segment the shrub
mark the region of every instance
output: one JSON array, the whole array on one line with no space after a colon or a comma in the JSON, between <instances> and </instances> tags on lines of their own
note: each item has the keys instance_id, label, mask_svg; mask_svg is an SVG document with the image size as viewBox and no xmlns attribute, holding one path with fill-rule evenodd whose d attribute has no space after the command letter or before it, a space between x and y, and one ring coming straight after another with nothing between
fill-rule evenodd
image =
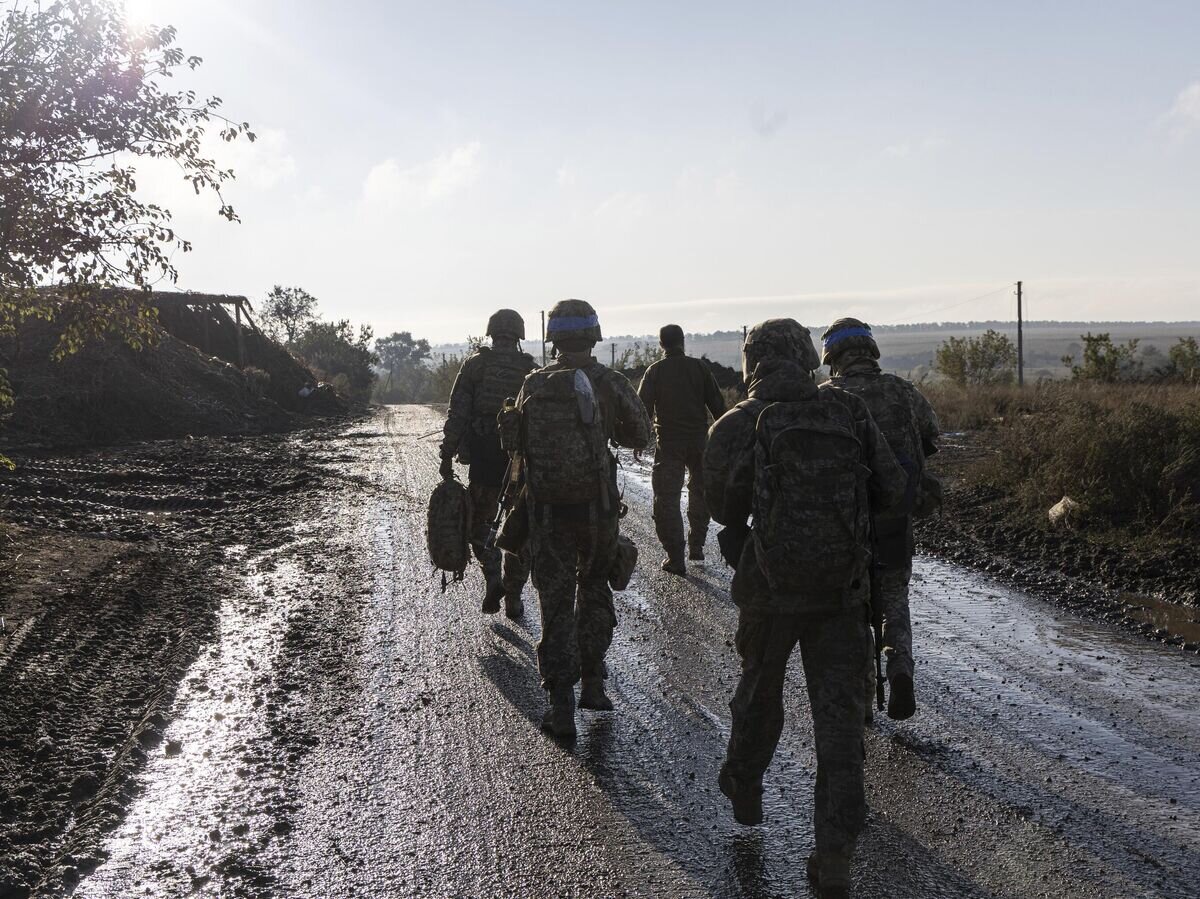
<instances>
[{"instance_id":1,"label":"shrub","mask_svg":"<svg viewBox=\"0 0 1200 899\"><path fill-rule=\"evenodd\" d=\"M1014 379L1017 360L1016 349L1008 337L992 329L988 329L982 336L965 338L951 337L936 350L935 369L946 379L959 386L1005 384L1011 383Z\"/></svg>"}]
</instances>

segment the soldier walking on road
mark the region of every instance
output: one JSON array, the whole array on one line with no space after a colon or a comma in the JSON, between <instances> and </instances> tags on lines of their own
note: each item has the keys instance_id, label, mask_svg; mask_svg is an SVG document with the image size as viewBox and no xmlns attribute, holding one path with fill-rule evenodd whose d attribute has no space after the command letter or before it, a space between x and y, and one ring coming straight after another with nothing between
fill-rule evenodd
<instances>
[{"instance_id":1,"label":"soldier walking on road","mask_svg":"<svg viewBox=\"0 0 1200 899\"><path fill-rule=\"evenodd\" d=\"M882 373L878 361L880 353L869 326L853 317L837 320L823 335L823 363L829 365L832 377L829 385L858 395L866 404L885 439L908 476L908 491L903 503L876 516L875 561L881 590L883 651L887 661L886 675L890 686L887 714L891 719L904 720L916 713L909 594L914 546L912 524L913 511L920 501L926 457L937 451L938 420L929 402L910 382L896 375Z\"/></svg>"},{"instance_id":2,"label":"soldier walking on road","mask_svg":"<svg viewBox=\"0 0 1200 899\"><path fill-rule=\"evenodd\" d=\"M680 326L671 324L660 329L660 342L666 356L650 366L643 377L638 392L654 425L657 441L652 479L654 499L653 512L657 535L668 555L661 564L663 570L676 575L687 574L684 559L685 538L680 503L686 473L688 490L688 531L686 542L689 560L703 561L709 518L704 489L702 464L710 413L715 421L725 413L725 402L713 374L704 362L684 354L684 332Z\"/></svg>"},{"instance_id":3,"label":"soldier walking on road","mask_svg":"<svg viewBox=\"0 0 1200 899\"><path fill-rule=\"evenodd\" d=\"M548 312L547 331L558 358L527 377L518 398L520 452L525 467L533 580L541 606L542 636L537 649L539 669L551 703L542 725L559 738L570 739L576 734L574 685L582 679L579 706L595 710L610 710L612 705L604 690L605 661L616 620L609 578L617 558L621 504L610 442L636 450L649 445L651 424L631 383L596 360L591 351L602 335L596 311L583 300L561 300Z\"/></svg>"},{"instance_id":4,"label":"soldier walking on road","mask_svg":"<svg viewBox=\"0 0 1200 899\"><path fill-rule=\"evenodd\" d=\"M774 319L752 327L743 348L743 366L750 397L721 418L711 430L703 465L711 515L734 536L722 535L722 551L736 566L731 592L740 612L735 644L742 661L742 673L731 703L732 727L719 783L739 823L751 825L762 822L762 780L782 732L784 676L791 651L799 644L811 708L817 764L814 809L816 845L807 869L824 899L849 896L850 861L865 818L863 738L866 697L861 686L869 652L865 625L869 590L869 510L893 505L903 497L905 477L862 401L845 391L817 389L812 372L820 366L809 332L792 319Z\"/></svg>"},{"instance_id":5,"label":"soldier walking on road","mask_svg":"<svg viewBox=\"0 0 1200 899\"><path fill-rule=\"evenodd\" d=\"M465 361L453 385L441 449L441 474L444 479L453 478L453 457L469 465L468 482L473 514L472 549L485 575L486 589L481 611L490 614L498 613L503 596L506 616L516 619L523 614L522 590L528 577L528 561L520 556L487 545L489 531L503 487L508 458L501 446L496 419L506 398L516 397L527 374L536 367L533 357L521 350L519 341L525 337L523 318L514 310L502 309L491 315L487 325L487 335L492 341L491 347L481 347Z\"/></svg>"}]
</instances>

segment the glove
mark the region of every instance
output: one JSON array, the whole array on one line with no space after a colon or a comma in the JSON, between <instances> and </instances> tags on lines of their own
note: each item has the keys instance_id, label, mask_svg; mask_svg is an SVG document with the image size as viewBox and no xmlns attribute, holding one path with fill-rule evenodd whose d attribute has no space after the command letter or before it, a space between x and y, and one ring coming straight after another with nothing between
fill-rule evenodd
<instances>
[{"instance_id":1,"label":"glove","mask_svg":"<svg viewBox=\"0 0 1200 899\"><path fill-rule=\"evenodd\" d=\"M453 456L443 456L441 462L439 470L443 480L452 480L454 476Z\"/></svg>"}]
</instances>

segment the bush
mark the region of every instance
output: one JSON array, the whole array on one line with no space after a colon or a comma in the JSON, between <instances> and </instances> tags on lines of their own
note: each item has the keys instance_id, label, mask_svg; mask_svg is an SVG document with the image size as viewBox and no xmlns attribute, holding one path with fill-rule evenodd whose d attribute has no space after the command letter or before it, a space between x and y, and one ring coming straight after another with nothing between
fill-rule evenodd
<instances>
[{"instance_id":1,"label":"bush","mask_svg":"<svg viewBox=\"0 0 1200 899\"><path fill-rule=\"evenodd\" d=\"M978 417L989 417L998 452L975 472L976 477L1009 493L1032 515L1042 518L1049 507L1066 495L1083 504L1086 529L1094 531L1121 529L1133 533L1182 534L1200 531L1200 393L1193 388L1165 385L1108 385L1085 382L1041 385L1024 391L984 391L963 406ZM934 394L935 408L944 415L946 394Z\"/></svg>"},{"instance_id":2,"label":"bush","mask_svg":"<svg viewBox=\"0 0 1200 899\"><path fill-rule=\"evenodd\" d=\"M370 348L372 333L370 326L360 326L357 336L347 319L336 322L311 322L290 348L323 378L331 382L340 395L356 401L367 401L376 378L373 366L379 359Z\"/></svg>"},{"instance_id":3,"label":"bush","mask_svg":"<svg viewBox=\"0 0 1200 899\"><path fill-rule=\"evenodd\" d=\"M1014 380L1017 358L1016 349L1008 337L990 328L982 336L965 338L951 337L936 350L935 370L949 381L959 386L1009 384Z\"/></svg>"}]
</instances>

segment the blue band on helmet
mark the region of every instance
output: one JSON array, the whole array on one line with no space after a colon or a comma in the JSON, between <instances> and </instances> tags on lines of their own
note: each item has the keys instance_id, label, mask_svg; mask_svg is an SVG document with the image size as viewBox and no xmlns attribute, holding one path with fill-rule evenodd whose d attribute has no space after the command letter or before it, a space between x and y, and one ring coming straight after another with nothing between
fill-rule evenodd
<instances>
[{"instance_id":1,"label":"blue band on helmet","mask_svg":"<svg viewBox=\"0 0 1200 899\"><path fill-rule=\"evenodd\" d=\"M863 336L874 339L872 333L869 327L851 327L849 328L841 329L826 337L823 344L825 349L827 349L847 338Z\"/></svg>"},{"instance_id":2,"label":"blue band on helmet","mask_svg":"<svg viewBox=\"0 0 1200 899\"><path fill-rule=\"evenodd\" d=\"M581 330L593 327L598 327L599 323L597 314L593 314L588 316L556 317L549 319L547 330L551 334L555 332Z\"/></svg>"}]
</instances>

